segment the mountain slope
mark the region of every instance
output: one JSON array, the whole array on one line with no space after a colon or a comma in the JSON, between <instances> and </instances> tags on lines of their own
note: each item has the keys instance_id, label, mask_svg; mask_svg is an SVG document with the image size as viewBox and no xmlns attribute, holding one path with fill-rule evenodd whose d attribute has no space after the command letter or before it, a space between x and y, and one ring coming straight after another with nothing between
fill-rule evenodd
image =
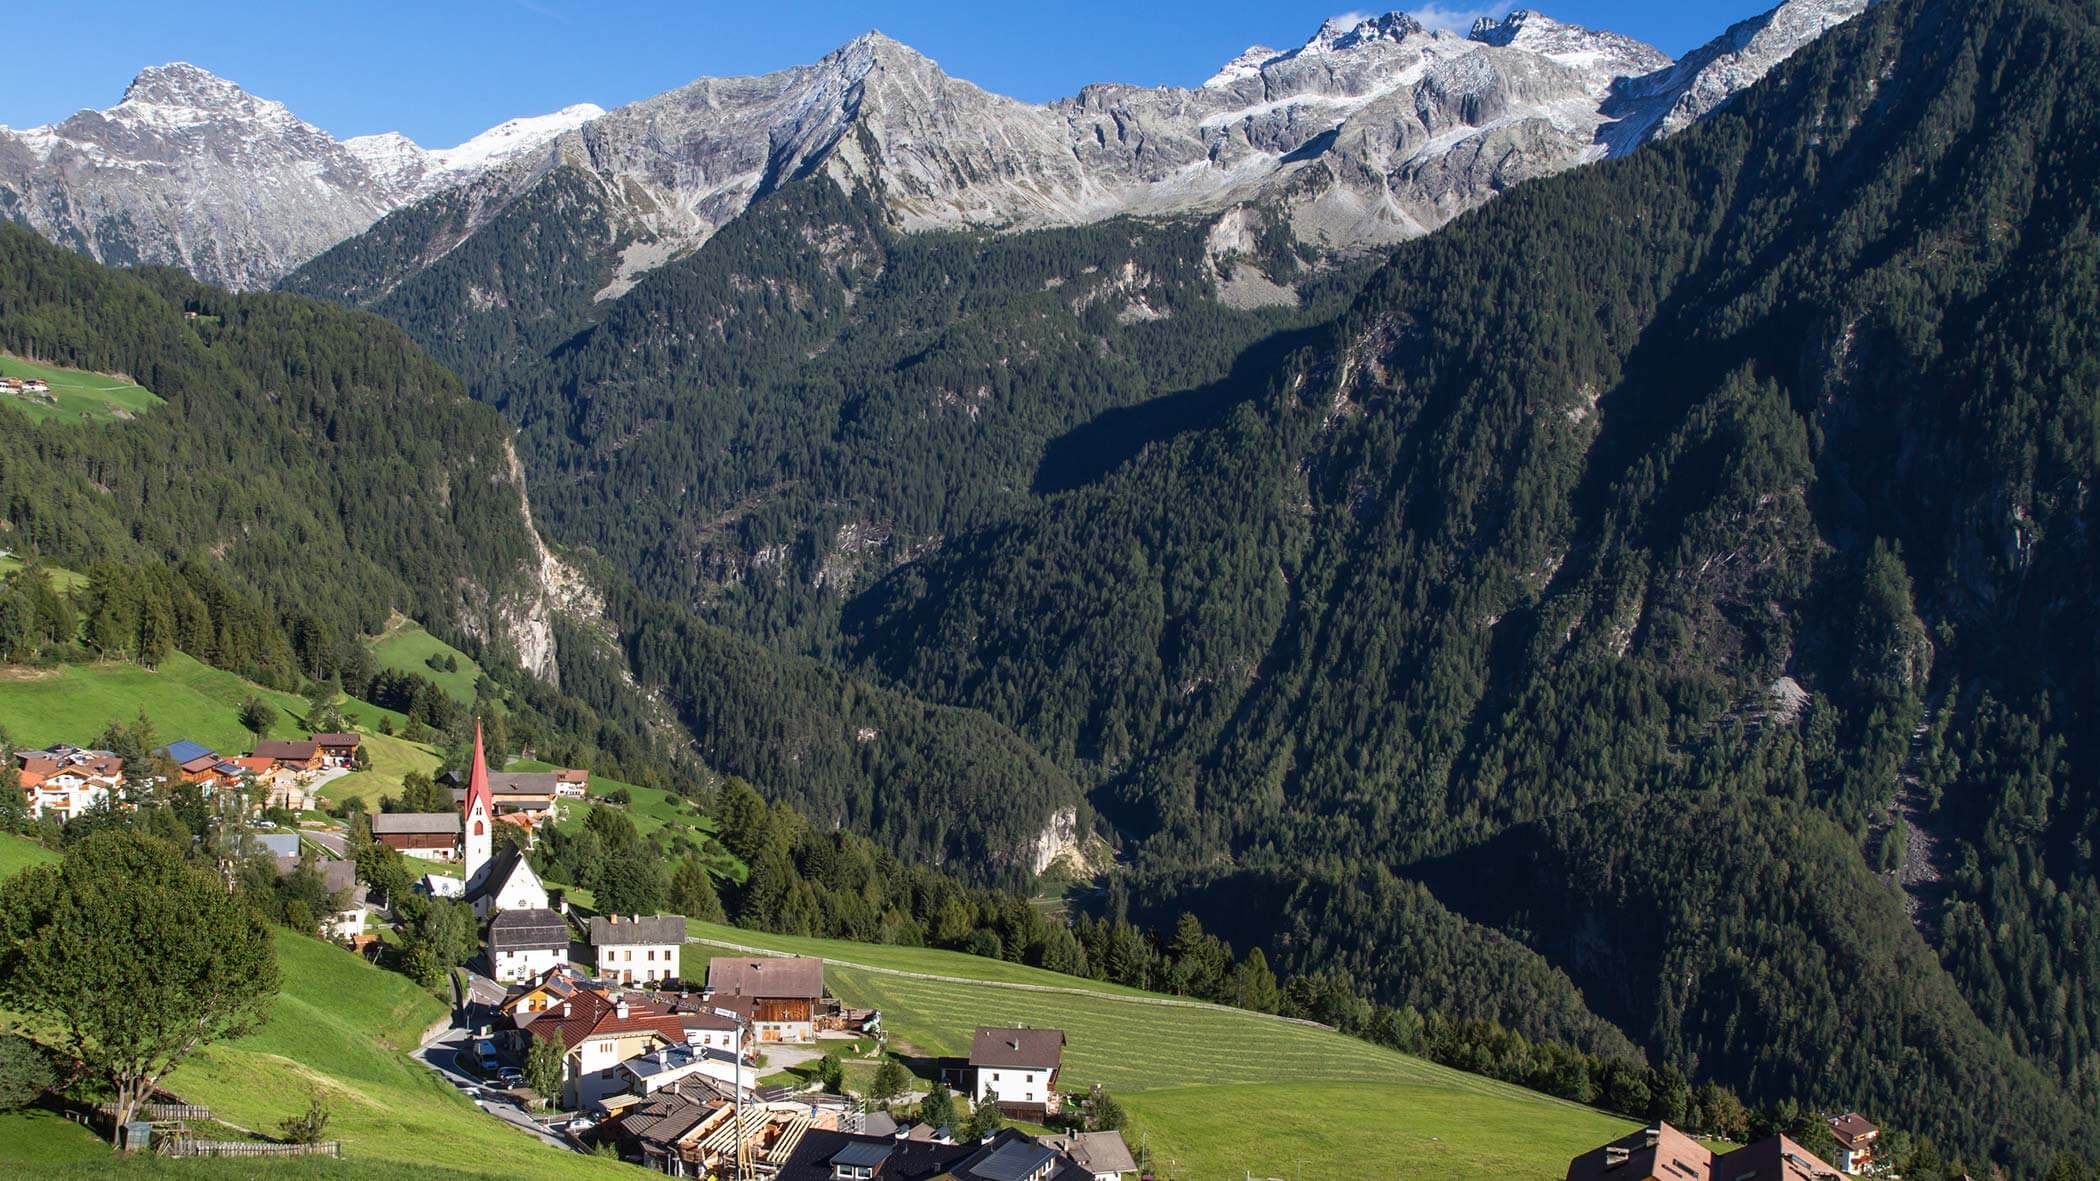
<instances>
[{"instance_id":1,"label":"mountain slope","mask_svg":"<svg viewBox=\"0 0 2100 1181\"><path fill-rule=\"evenodd\" d=\"M392 209L517 159L602 112L586 103L540 119L513 120L449 151L427 152L397 134L341 142L293 115L284 105L251 96L236 85L185 62L142 70L114 108L79 113L57 124L17 131L0 127L0 217L28 225L55 241L112 265L175 265L204 281L237 289L265 288L298 264L366 228Z\"/></svg>"},{"instance_id":2,"label":"mountain slope","mask_svg":"<svg viewBox=\"0 0 2100 1181\"><path fill-rule=\"evenodd\" d=\"M864 660L922 694L986 708L1099 784L1098 805L1140 843L1133 906L1201 907L1205 875L1279 873L1339 884L1360 863L1442 884L1445 903L1516 934L1559 964L1654 1053L1774 1097L1782 1075L1814 1101L1864 1108L2029 1169L2054 1145L2093 1145L2096 964L2071 930L2098 919L2094 619L2096 424L2086 316L2100 262L2091 231L2100 52L2081 5L2040 0L1889 0L1816 44L1685 134L1621 160L1520 189L1397 254L1348 316L1222 426L1159 445L1104 479L900 571L848 615ZM1309 946L1394 995L1408 979L1381 974L1379 951L1411 933L1371 895L1314 890L1239 921L1296 967ZM1905 767L1924 766L1954 901L1922 912L1922 934L1868 876L1904 839L1887 820ZM1561 854L1484 901L1449 881L1505 882L1496 839L1536 827ZM1909 737L1931 708L1951 712L1951 731L2003 734L1913 762ZM1757 966L1785 947L1844 949L1839 960L1774 975ZM1779 874L1764 892L1707 890L1684 867L1710 865L1745 883ZM1579 926L1552 907L1514 914L1512 901L1562 893ZM1623 965L1652 953L1696 971L1646 974ZM1688 809L1714 823L1682 830L1659 819ZM1609 855L1648 844L1656 855L1614 866Z\"/></svg>"}]
</instances>

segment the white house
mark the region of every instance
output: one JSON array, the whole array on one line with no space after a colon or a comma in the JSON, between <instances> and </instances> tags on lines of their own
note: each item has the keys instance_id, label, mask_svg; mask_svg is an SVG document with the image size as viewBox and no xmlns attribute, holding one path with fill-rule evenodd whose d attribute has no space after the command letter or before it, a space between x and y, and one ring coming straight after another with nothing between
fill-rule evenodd
<instances>
[{"instance_id":1,"label":"white house","mask_svg":"<svg viewBox=\"0 0 2100 1181\"><path fill-rule=\"evenodd\" d=\"M562 916L546 909L503 910L490 921L486 938L486 948L491 978L504 983L522 983L537 979L548 970L567 962L570 941L568 924Z\"/></svg>"},{"instance_id":2,"label":"white house","mask_svg":"<svg viewBox=\"0 0 2100 1181\"><path fill-rule=\"evenodd\" d=\"M686 937L686 919L677 915L663 916L595 916L590 923L590 939L600 977L631 986L680 979L680 952Z\"/></svg>"},{"instance_id":3,"label":"white house","mask_svg":"<svg viewBox=\"0 0 2100 1181\"><path fill-rule=\"evenodd\" d=\"M1004 1115L1039 1122L1061 1108L1056 1086L1066 1039L1061 1030L1022 1028L977 1028L969 1059L972 1076L971 1101L980 1101L989 1093Z\"/></svg>"},{"instance_id":4,"label":"white house","mask_svg":"<svg viewBox=\"0 0 2100 1181\"><path fill-rule=\"evenodd\" d=\"M649 1051L681 1042L685 1032L680 1018L647 1003L631 1003L627 997L580 990L535 1017L526 1029L530 1038L556 1040L565 1047L561 1107L587 1110L608 1096L626 1092L633 1083L633 1074L621 1068L623 1063Z\"/></svg>"},{"instance_id":5,"label":"white house","mask_svg":"<svg viewBox=\"0 0 2100 1181\"><path fill-rule=\"evenodd\" d=\"M66 821L110 799L124 785L124 761L113 753L61 745L38 751L20 751L15 754L25 802L32 816L55 815Z\"/></svg>"}]
</instances>

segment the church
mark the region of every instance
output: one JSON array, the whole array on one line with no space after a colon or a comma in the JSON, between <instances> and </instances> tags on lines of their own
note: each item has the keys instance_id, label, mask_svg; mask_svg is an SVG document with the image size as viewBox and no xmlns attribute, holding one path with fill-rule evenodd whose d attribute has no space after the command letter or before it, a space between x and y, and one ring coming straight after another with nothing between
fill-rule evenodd
<instances>
[{"instance_id":1,"label":"church","mask_svg":"<svg viewBox=\"0 0 2100 1181\"><path fill-rule=\"evenodd\" d=\"M464 896L479 919L488 920L486 947L492 977L507 984L529 979L568 960L567 922L549 909L548 893L517 843L508 844L500 855L493 852L496 817L480 725L478 720L469 779L462 803L461 825Z\"/></svg>"}]
</instances>

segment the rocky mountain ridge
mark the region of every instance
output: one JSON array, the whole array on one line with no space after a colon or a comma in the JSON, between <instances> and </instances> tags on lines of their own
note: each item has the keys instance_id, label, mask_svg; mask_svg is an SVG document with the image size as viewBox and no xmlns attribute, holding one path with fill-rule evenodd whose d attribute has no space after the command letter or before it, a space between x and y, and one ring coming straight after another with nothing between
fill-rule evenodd
<instances>
[{"instance_id":1,"label":"rocky mountain ridge","mask_svg":"<svg viewBox=\"0 0 2100 1181\"><path fill-rule=\"evenodd\" d=\"M397 134L341 141L299 118L283 104L253 96L236 84L186 62L141 70L115 107L87 110L54 124L20 130L0 127L0 215L27 225L53 240L109 264L173 264L206 281L238 289L259 289L336 243L358 234L391 210L515 160L599 113L587 104L535 119L513 120L452 149L430 153Z\"/></svg>"},{"instance_id":2,"label":"rocky mountain ridge","mask_svg":"<svg viewBox=\"0 0 2100 1181\"><path fill-rule=\"evenodd\" d=\"M106 262L176 264L207 280L243 288L263 287L398 210L435 199L455 203L462 216L425 217L389 232L411 238L383 291L480 230L556 166L569 165L598 188L608 214L609 299L654 267L694 250L752 202L790 178L818 170L846 185L877 188L901 228L1013 230L1094 222L1116 216L1215 215L1238 206L1272 208L1308 253L1357 253L1423 234L1517 183L1628 150L1693 121L1868 0L1788 0L1677 61L1634 39L1521 10L1458 35L1399 13L1330 19L1294 50L1248 49L1199 87L1095 84L1052 104L1025 104L948 75L933 60L877 32L860 37L814 63L755 77L707 78L608 113L587 103L501 125L454 149L427 150L395 132L341 140L193 65L146 69L116 107L21 132L0 128L0 214Z\"/></svg>"}]
</instances>

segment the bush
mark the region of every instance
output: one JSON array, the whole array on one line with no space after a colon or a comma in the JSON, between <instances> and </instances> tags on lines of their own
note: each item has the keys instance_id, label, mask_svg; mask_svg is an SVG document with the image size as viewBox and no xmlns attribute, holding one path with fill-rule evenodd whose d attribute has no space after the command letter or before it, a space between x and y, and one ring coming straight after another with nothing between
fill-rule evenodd
<instances>
[{"instance_id":1,"label":"bush","mask_svg":"<svg viewBox=\"0 0 2100 1181\"><path fill-rule=\"evenodd\" d=\"M321 1141L330 1117L330 1113L318 1090L310 1092L308 1106L304 1112L281 1121L280 1126L286 1142L294 1144L315 1144Z\"/></svg>"},{"instance_id":2,"label":"bush","mask_svg":"<svg viewBox=\"0 0 2100 1181\"><path fill-rule=\"evenodd\" d=\"M25 1038L15 1035L0 1036L0 1111L14 1110L34 1101L56 1083L56 1077L49 1060L42 1048Z\"/></svg>"}]
</instances>

